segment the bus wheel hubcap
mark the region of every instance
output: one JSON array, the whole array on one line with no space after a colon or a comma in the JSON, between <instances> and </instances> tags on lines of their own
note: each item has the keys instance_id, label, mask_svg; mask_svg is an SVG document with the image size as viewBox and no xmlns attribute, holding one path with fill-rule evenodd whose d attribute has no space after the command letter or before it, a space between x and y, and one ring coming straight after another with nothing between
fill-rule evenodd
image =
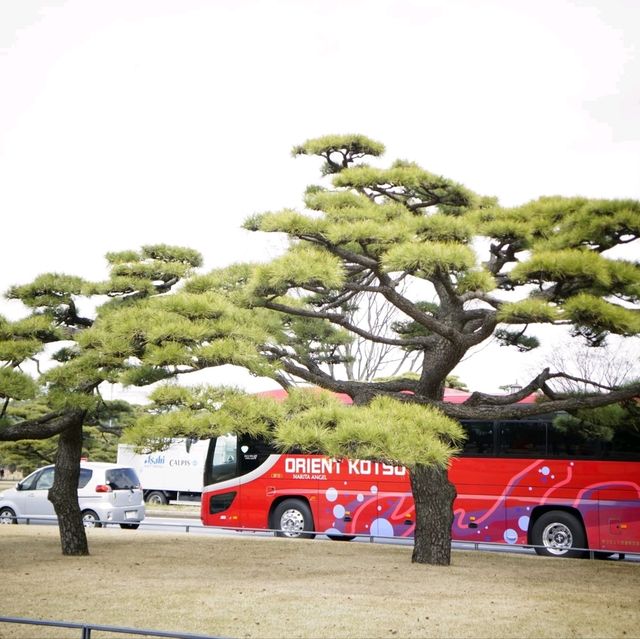
<instances>
[{"instance_id":1,"label":"bus wheel hubcap","mask_svg":"<svg viewBox=\"0 0 640 639\"><path fill-rule=\"evenodd\" d=\"M281 520L281 528L283 532L289 536L295 536L304 531L304 519L302 514L298 510L290 509L283 513Z\"/></svg>"},{"instance_id":2,"label":"bus wheel hubcap","mask_svg":"<svg viewBox=\"0 0 640 639\"><path fill-rule=\"evenodd\" d=\"M554 523L549 525L544 529L542 542L549 552L559 555L564 554L573 547L573 539L571 531L566 525L559 523Z\"/></svg>"}]
</instances>

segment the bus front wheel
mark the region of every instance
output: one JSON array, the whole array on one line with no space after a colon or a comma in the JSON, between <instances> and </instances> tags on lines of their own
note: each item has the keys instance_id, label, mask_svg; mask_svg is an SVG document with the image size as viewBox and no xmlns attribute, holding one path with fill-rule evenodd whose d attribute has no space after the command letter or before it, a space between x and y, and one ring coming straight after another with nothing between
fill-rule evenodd
<instances>
[{"instance_id":1,"label":"bus front wheel","mask_svg":"<svg viewBox=\"0 0 640 639\"><path fill-rule=\"evenodd\" d=\"M580 521L573 514L563 511L550 511L543 514L535 521L532 531L532 540L537 554L545 556L575 558L583 557L585 553L582 549L586 548L586 539L584 530Z\"/></svg>"},{"instance_id":2,"label":"bus front wheel","mask_svg":"<svg viewBox=\"0 0 640 639\"><path fill-rule=\"evenodd\" d=\"M288 499L277 505L273 513L273 521L277 536L291 538L312 539L315 535L311 532L314 528L312 513L307 503L298 499Z\"/></svg>"}]
</instances>

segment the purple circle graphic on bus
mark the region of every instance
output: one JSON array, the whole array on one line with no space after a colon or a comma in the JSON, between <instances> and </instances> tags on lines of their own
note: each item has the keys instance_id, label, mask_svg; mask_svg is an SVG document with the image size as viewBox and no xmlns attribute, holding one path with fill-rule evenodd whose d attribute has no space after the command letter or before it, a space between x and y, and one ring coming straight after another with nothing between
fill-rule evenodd
<instances>
[{"instance_id":1,"label":"purple circle graphic on bus","mask_svg":"<svg viewBox=\"0 0 640 639\"><path fill-rule=\"evenodd\" d=\"M378 491L378 487L376 485L372 485L370 489L370 491L372 494L376 494Z\"/></svg>"},{"instance_id":2,"label":"purple circle graphic on bus","mask_svg":"<svg viewBox=\"0 0 640 639\"><path fill-rule=\"evenodd\" d=\"M544 466L540 468L539 471L542 475L547 476L550 474L550 470L548 466Z\"/></svg>"},{"instance_id":3,"label":"purple circle graphic on bus","mask_svg":"<svg viewBox=\"0 0 640 639\"><path fill-rule=\"evenodd\" d=\"M329 488L328 488L326 492L326 496L327 500L331 502L335 501L338 497L338 492L335 488L331 487Z\"/></svg>"},{"instance_id":4,"label":"purple circle graphic on bus","mask_svg":"<svg viewBox=\"0 0 640 639\"><path fill-rule=\"evenodd\" d=\"M344 516L346 511L345 510L344 506L338 504L338 505L334 506L333 511L334 516L338 519L342 519Z\"/></svg>"},{"instance_id":5,"label":"purple circle graphic on bus","mask_svg":"<svg viewBox=\"0 0 640 639\"><path fill-rule=\"evenodd\" d=\"M363 502L364 500L364 495L360 494L358 494L357 497L357 501L359 502Z\"/></svg>"},{"instance_id":6,"label":"purple circle graphic on bus","mask_svg":"<svg viewBox=\"0 0 640 639\"><path fill-rule=\"evenodd\" d=\"M393 527L389 521L383 518L377 518L372 522L370 530L371 534L375 536L388 537L394 537L394 532Z\"/></svg>"},{"instance_id":7,"label":"purple circle graphic on bus","mask_svg":"<svg viewBox=\"0 0 640 639\"><path fill-rule=\"evenodd\" d=\"M521 530L526 531L527 531L529 526L530 518L529 516L521 516L518 520L518 525Z\"/></svg>"},{"instance_id":8,"label":"purple circle graphic on bus","mask_svg":"<svg viewBox=\"0 0 640 639\"><path fill-rule=\"evenodd\" d=\"M503 537L506 543L511 544L515 544L517 541L518 536L517 532L513 529L507 529L504 533Z\"/></svg>"}]
</instances>

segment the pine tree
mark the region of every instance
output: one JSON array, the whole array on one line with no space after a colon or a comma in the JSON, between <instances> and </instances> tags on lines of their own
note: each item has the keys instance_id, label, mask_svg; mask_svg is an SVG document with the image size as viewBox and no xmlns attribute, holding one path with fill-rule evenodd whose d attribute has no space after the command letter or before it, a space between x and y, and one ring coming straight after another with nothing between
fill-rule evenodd
<instances>
[{"instance_id":1,"label":"pine tree","mask_svg":"<svg viewBox=\"0 0 640 639\"><path fill-rule=\"evenodd\" d=\"M113 313L116 308L132 307L152 296L167 292L201 263L201 257L195 251L162 245L143 247L141 252L109 253L110 277L106 282L91 283L79 277L59 274L43 274L29 284L12 287L6 296L21 301L32 311L29 316L14 323L0 317L0 398L3 402L0 414L0 442L11 442L48 439L57 436L55 452L55 480L48 494L58 517L63 555L87 555L89 551L77 497L80 460L83 448L83 433L87 426L99 422L103 413L124 408L103 401L99 393L101 383L117 381L126 363L121 356L83 348L84 334L92 328L97 318L81 315L77 304L83 297L106 296L111 299L98 307L97 316ZM60 364L34 377L25 371L25 364L43 353L45 346L59 344L52 358Z\"/></svg>"},{"instance_id":2,"label":"pine tree","mask_svg":"<svg viewBox=\"0 0 640 639\"><path fill-rule=\"evenodd\" d=\"M276 376L287 387L292 377L353 398L354 405L370 407L387 397L387 424L401 422L405 404L429 407L452 419L511 419L553 411L602 406L639 395L639 384L570 398L553 392L551 381L565 375L545 369L517 391L500 396L475 391L464 404L451 404L442 399L445 381L469 350L493 337L522 351L537 347L538 339L531 329L540 324L571 327L572 334L597 347L611 334L630 336L640 333L640 270L637 262L614 258L610 249L636 241L640 234L640 203L635 201L545 197L515 208L500 208L494 198L481 197L456 182L427 171L408 161L396 161L386 170L363 163L362 158L381 156L383 145L360 135L331 136L310 140L292 150L295 155L314 155L323 159L322 174L330 179L330 186L309 186L304 197L305 212L286 210L255 215L244 226L251 231L286 233L291 241L287 253L265 264L238 265L189 280L187 291L223 294L238 307L254 310L258 319L270 311L279 318L280 326L261 347L268 360L282 369ZM413 561L449 564L451 507L455 492L446 476L447 458L456 451L455 437L431 433L444 444L438 460L420 455L414 432L407 428L407 456L395 460L409 466L418 517ZM420 374L383 381L357 381L340 375L341 347L356 337L420 354ZM393 304L401 315L391 332L372 332L354 323L349 304L363 292ZM329 417L325 425L315 421L316 450L338 455L329 436L336 426ZM368 455L355 436L342 450L342 454ZM544 401L532 404L517 403L536 391ZM279 435L282 445L301 446L297 438Z\"/></svg>"}]
</instances>

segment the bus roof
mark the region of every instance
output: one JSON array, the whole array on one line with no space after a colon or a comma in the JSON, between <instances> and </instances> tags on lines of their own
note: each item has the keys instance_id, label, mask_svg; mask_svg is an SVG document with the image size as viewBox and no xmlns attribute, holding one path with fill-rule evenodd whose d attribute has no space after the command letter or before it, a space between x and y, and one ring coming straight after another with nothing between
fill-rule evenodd
<instances>
[{"instance_id":1,"label":"bus roof","mask_svg":"<svg viewBox=\"0 0 640 639\"><path fill-rule=\"evenodd\" d=\"M444 395L444 401L455 404L459 404L463 403L471 396L471 392L446 387ZM282 401L286 398L288 392L284 389L275 389L256 393L256 395L270 398ZM352 404L351 397L343 393L333 393L339 400L346 404ZM536 402L536 395L532 394L517 403L530 404ZM297 388L306 388L319 392L323 389L313 386Z\"/></svg>"}]
</instances>

